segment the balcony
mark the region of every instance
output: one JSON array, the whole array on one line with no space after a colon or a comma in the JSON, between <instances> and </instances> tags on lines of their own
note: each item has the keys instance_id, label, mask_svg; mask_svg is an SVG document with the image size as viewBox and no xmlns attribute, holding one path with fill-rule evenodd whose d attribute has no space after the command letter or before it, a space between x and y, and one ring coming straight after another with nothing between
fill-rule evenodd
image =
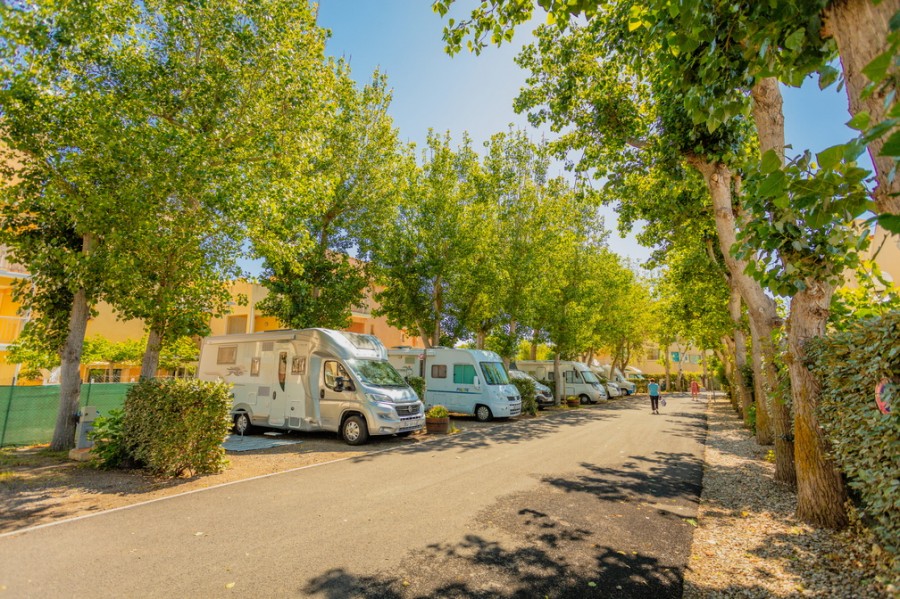
<instances>
[{"instance_id":1,"label":"balcony","mask_svg":"<svg viewBox=\"0 0 900 599\"><path fill-rule=\"evenodd\" d=\"M0 350L7 350L9 345L17 339L25 325L27 319L23 317L5 316L0 316Z\"/></svg>"},{"instance_id":2,"label":"balcony","mask_svg":"<svg viewBox=\"0 0 900 599\"><path fill-rule=\"evenodd\" d=\"M25 278L29 276L28 271L22 266L9 260L9 251L7 247L0 245L0 276L4 276L18 278Z\"/></svg>"}]
</instances>

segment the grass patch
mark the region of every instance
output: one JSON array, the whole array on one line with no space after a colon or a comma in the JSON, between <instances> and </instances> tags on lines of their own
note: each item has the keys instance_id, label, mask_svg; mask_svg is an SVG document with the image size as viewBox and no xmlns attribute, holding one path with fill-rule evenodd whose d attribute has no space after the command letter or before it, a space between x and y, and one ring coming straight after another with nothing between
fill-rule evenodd
<instances>
[{"instance_id":1,"label":"grass patch","mask_svg":"<svg viewBox=\"0 0 900 599\"><path fill-rule=\"evenodd\" d=\"M33 468L53 465L66 462L68 459L68 451L51 451L48 446L38 446L21 448L13 447L0 448L0 468Z\"/></svg>"}]
</instances>

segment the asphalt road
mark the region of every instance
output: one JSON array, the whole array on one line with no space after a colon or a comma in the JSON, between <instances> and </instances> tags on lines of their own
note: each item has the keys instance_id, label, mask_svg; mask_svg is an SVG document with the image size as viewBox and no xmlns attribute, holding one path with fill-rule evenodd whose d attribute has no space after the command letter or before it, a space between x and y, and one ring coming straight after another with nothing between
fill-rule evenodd
<instances>
[{"instance_id":1,"label":"asphalt road","mask_svg":"<svg viewBox=\"0 0 900 599\"><path fill-rule=\"evenodd\" d=\"M550 417L471 430L434 441L405 445L380 453L183 495L0 537L0 597L405 597L681 597L683 571L687 564L702 476L703 441L706 433L703 405L686 397L671 399L660 415L651 415L646 395L554 415Z\"/></svg>"}]
</instances>

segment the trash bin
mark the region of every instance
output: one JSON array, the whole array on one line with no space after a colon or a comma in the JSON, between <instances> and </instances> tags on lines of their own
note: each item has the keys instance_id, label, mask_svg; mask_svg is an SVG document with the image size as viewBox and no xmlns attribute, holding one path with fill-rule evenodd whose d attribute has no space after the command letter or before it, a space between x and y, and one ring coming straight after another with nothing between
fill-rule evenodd
<instances>
[{"instance_id":1,"label":"trash bin","mask_svg":"<svg viewBox=\"0 0 900 599\"><path fill-rule=\"evenodd\" d=\"M93 445L93 441L89 439L87 435L93 428L93 423L99 414L96 406L85 406L80 411L78 417L78 422L76 426L76 449L80 449L91 448Z\"/></svg>"}]
</instances>

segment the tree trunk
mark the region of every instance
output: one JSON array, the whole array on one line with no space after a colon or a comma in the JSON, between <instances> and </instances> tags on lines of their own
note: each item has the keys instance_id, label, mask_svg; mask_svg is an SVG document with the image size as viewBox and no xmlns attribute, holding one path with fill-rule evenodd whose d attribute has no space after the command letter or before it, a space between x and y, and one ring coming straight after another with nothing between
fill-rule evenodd
<instances>
[{"instance_id":1,"label":"tree trunk","mask_svg":"<svg viewBox=\"0 0 900 599\"><path fill-rule=\"evenodd\" d=\"M565 401L565 385L560 376L560 355L558 352L554 354L554 379L556 383L555 387L556 389L556 397L557 403L561 403Z\"/></svg>"},{"instance_id":2,"label":"tree trunk","mask_svg":"<svg viewBox=\"0 0 900 599\"><path fill-rule=\"evenodd\" d=\"M76 422L75 417L79 407L81 381L80 376L80 365L87 323L90 312L86 291L82 288L74 294L70 316L68 335L61 353L60 382L60 403L54 432L50 448L54 451L64 451L74 447Z\"/></svg>"},{"instance_id":3,"label":"tree trunk","mask_svg":"<svg viewBox=\"0 0 900 599\"><path fill-rule=\"evenodd\" d=\"M532 341L530 351L530 360L537 360L537 349L538 345L539 333L537 329L534 329L533 332Z\"/></svg>"},{"instance_id":4,"label":"tree trunk","mask_svg":"<svg viewBox=\"0 0 900 599\"><path fill-rule=\"evenodd\" d=\"M442 295L441 278L439 275L435 281L433 294L434 324L432 342L432 346L436 347L440 346L441 321L442 307Z\"/></svg>"},{"instance_id":5,"label":"tree trunk","mask_svg":"<svg viewBox=\"0 0 900 599\"><path fill-rule=\"evenodd\" d=\"M887 50L887 38L890 20L900 8L900 0L885 0L877 4L869 0L835 0L825 11L826 35L834 38L838 48L848 95L850 114L855 115L861 112L868 112L872 126L884 120L892 102L885 105L886 95L895 89L877 89L866 98L861 97L870 80L861 72L875 57ZM893 157L880 155L885 140L884 135L868 144L868 152L875 167L877 184L874 194L876 209L879 213L900 214L900 177L890 178L894 165Z\"/></svg>"},{"instance_id":6,"label":"tree trunk","mask_svg":"<svg viewBox=\"0 0 900 599\"><path fill-rule=\"evenodd\" d=\"M432 348L431 340L430 336L425 328L421 322L417 322L417 327L419 330L419 335L423 342L426 348Z\"/></svg>"},{"instance_id":7,"label":"tree trunk","mask_svg":"<svg viewBox=\"0 0 900 599\"><path fill-rule=\"evenodd\" d=\"M149 331L147 345L143 356L140 376L140 380L151 379L155 377L158 370L160 353L162 344L163 332L156 327L152 327Z\"/></svg>"},{"instance_id":8,"label":"tree trunk","mask_svg":"<svg viewBox=\"0 0 900 599\"><path fill-rule=\"evenodd\" d=\"M753 115L759 137L761 154L772 149L778 156L782 166L784 163L784 148L785 144L784 131L783 102L778 82L773 78L765 78L757 82L751 91ZM794 459L795 455L792 414L778 394L774 394L772 400L766 402L766 408L771 419L776 451L776 466L775 479L794 487L797 481ZM772 343L770 331L759 328L760 338L763 342L761 346L763 353L763 368L767 371L766 390L774 390L777 384L778 374L775 362L775 349Z\"/></svg>"},{"instance_id":9,"label":"tree trunk","mask_svg":"<svg viewBox=\"0 0 900 599\"><path fill-rule=\"evenodd\" d=\"M823 283L813 282L804 290L797 293L792 299L788 330L788 361L796 421L796 448L798 518L809 523L836 529L846 527L848 520L844 505L847 499L847 490L839 470L829 457L826 438L818 423L816 412L820 391L819 382L806 366L806 344L810 339L823 335L834 287Z\"/></svg>"},{"instance_id":10,"label":"tree trunk","mask_svg":"<svg viewBox=\"0 0 900 599\"><path fill-rule=\"evenodd\" d=\"M791 485L795 485L794 453L792 441L790 413L783 404L774 406L772 413L768 411L767 389L775 389L777 385L777 373L774 363L776 353L772 333L780 324L774 300L766 294L761 285L745 273L746 262L732 257L730 249L736 242L736 227L731 190L732 174L726 165L695 159L691 163L704 175L713 200L717 232L727 267L748 309L753 337L753 364L757 411L757 440L761 445L772 444L772 436L767 416L773 417L771 426L776 434L776 480Z\"/></svg>"},{"instance_id":11,"label":"tree trunk","mask_svg":"<svg viewBox=\"0 0 900 599\"><path fill-rule=\"evenodd\" d=\"M665 357L664 360L665 380L666 384L665 389L667 392L671 392L670 362L670 357L668 349L668 346L663 348Z\"/></svg>"},{"instance_id":12,"label":"tree trunk","mask_svg":"<svg viewBox=\"0 0 900 599\"><path fill-rule=\"evenodd\" d=\"M739 290L729 277L728 281L730 289L729 305L729 313L734 327L733 331L734 347L734 381L735 399L739 404L744 423L749 423L750 408L752 404L752 396L743 375L743 370L746 366L746 340L742 326L741 298Z\"/></svg>"},{"instance_id":13,"label":"tree trunk","mask_svg":"<svg viewBox=\"0 0 900 599\"><path fill-rule=\"evenodd\" d=\"M485 345L485 341L486 335L483 330L479 330L476 334L476 349L483 350Z\"/></svg>"}]
</instances>

